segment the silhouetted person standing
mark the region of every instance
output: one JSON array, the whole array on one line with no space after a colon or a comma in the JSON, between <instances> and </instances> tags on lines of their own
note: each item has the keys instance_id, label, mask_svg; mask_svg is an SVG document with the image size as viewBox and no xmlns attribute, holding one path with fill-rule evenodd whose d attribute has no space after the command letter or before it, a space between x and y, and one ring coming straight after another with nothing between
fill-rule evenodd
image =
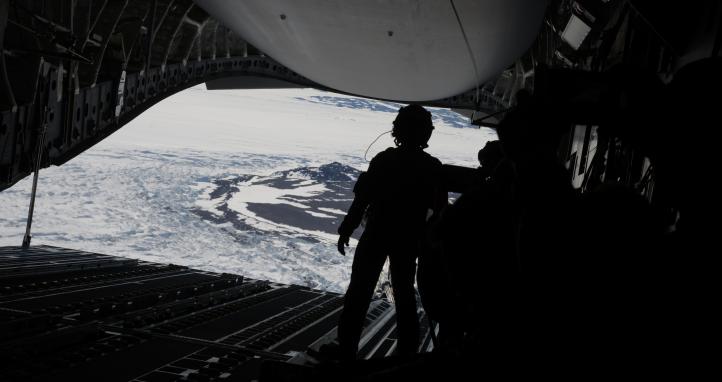
<instances>
[{"instance_id":1,"label":"silhouetted person standing","mask_svg":"<svg viewBox=\"0 0 722 382\"><path fill-rule=\"evenodd\" d=\"M439 324L437 346L453 351L460 350L465 333L477 326L481 317L489 318L490 297L505 296L498 290L505 291L501 286L511 281L510 274L516 270L513 253L514 214L516 210L510 206L511 195L507 190L509 182L502 176L497 177L497 170L505 159L500 141L490 141L478 153L480 167L474 170L475 180L454 203L446 207L435 221L430 231L430 250L420 256L417 276L418 288L425 312L430 318Z\"/></svg>"},{"instance_id":2,"label":"silhouetted person standing","mask_svg":"<svg viewBox=\"0 0 722 382\"><path fill-rule=\"evenodd\" d=\"M345 255L344 245L348 245L349 238L366 215L367 222L355 252L350 283L345 296L344 308L338 325L338 335L342 357L348 359L355 358L366 314L386 257L390 258L390 271L397 316L399 354L413 354L417 351L419 333L414 284L418 251L428 217L446 204L446 195L439 185L441 162L424 151L433 129L431 114L421 106L412 104L401 108L393 124L392 134L397 147L387 149L373 158L366 173L361 174L354 188L355 198L339 230L338 251Z\"/></svg>"}]
</instances>

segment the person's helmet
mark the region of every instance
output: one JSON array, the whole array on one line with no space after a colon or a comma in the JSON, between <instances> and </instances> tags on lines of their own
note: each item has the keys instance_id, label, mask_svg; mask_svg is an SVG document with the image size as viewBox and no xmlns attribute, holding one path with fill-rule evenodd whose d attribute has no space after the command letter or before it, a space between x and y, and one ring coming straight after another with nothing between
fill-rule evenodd
<instances>
[{"instance_id":1,"label":"person's helmet","mask_svg":"<svg viewBox=\"0 0 722 382\"><path fill-rule=\"evenodd\" d=\"M427 143L431 136L432 131L434 128L432 122L431 113L418 104L410 104L407 106L400 108L397 116L393 123L392 135L397 146L400 145L412 146L424 148L428 147Z\"/></svg>"}]
</instances>

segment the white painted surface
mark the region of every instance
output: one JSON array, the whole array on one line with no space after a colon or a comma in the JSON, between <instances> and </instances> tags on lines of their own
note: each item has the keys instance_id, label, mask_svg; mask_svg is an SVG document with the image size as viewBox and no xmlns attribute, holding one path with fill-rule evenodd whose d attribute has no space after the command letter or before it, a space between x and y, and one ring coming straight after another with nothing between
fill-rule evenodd
<instances>
[{"instance_id":1,"label":"white painted surface","mask_svg":"<svg viewBox=\"0 0 722 382\"><path fill-rule=\"evenodd\" d=\"M476 81L472 62L450 2L446 0L249 0L238 1L218 0L196 0L196 3L252 44L284 65L312 80L334 89L365 96L403 101L433 100L456 95L474 87ZM455 0L455 4L476 61L480 82L484 83L497 75L525 52L535 39L542 21L546 4L545 0Z\"/></svg>"}]
</instances>

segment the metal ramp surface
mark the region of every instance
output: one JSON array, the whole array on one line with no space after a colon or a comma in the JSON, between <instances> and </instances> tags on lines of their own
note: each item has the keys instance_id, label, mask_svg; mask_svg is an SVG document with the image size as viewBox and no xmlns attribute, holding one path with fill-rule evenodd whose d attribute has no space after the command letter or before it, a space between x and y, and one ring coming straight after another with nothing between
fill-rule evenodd
<instances>
[{"instance_id":1,"label":"metal ramp surface","mask_svg":"<svg viewBox=\"0 0 722 382\"><path fill-rule=\"evenodd\" d=\"M186 380L199 381L248 381L257 379L261 363L266 360L297 363L308 362L304 352L330 341L335 337L336 325L343 303L342 295L296 286L249 279L238 275L212 273L175 265L161 264L49 246L35 246L26 250L16 247L0 247L0 381L41 380L166 381ZM372 302L360 348L361 358L377 358L391 354L395 346L395 319L393 305L383 299ZM428 334L422 342L421 350L428 350L431 345Z\"/></svg>"}]
</instances>

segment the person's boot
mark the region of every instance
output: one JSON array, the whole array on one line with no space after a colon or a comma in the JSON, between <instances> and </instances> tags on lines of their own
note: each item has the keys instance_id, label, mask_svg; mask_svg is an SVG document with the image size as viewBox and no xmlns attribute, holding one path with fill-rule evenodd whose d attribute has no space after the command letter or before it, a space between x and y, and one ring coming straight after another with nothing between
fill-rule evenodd
<instances>
[{"instance_id":1,"label":"person's boot","mask_svg":"<svg viewBox=\"0 0 722 382\"><path fill-rule=\"evenodd\" d=\"M309 349L307 353L315 358L320 362L330 362L351 361L356 358L356 353L344 347L337 341L334 341L329 343L321 345L318 351L314 351L313 349Z\"/></svg>"}]
</instances>

